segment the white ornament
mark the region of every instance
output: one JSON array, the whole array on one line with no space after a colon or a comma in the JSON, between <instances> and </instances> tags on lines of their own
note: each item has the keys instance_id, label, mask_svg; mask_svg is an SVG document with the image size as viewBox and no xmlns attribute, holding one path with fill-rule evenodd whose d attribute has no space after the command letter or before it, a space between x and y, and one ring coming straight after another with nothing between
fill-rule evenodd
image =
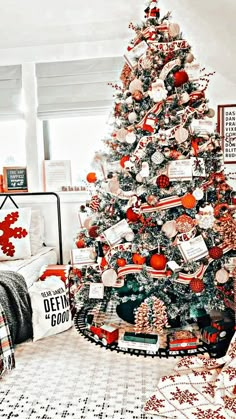
<instances>
[{"instance_id":1,"label":"white ornament","mask_svg":"<svg viewBox=\"0 0 236 419\"><path fill-rule=\"evenodd\" d=\"M149 166L148 162L142 162L142 168L140 172L139 172L142 178L148 177L149 175Z\"/></svg>"},{"instance_id":2,"label":"white ornament","mask_svg":"<svg viewBox=\"0 0 236 419\"><path fill-rule=\"evenodd\" d=\"M130 96L125 100L126 104L132 104L133 102L133 100L132 96Z\"/></svg>"},{"instance_id":3,"label":"white ornament","mask_svg":"<svg viewBox=\"0 0 236 419\"><path fill-rule=\"evenodd\" d=\"M133 241L135 236L133 232L134 231L129 231L131 232L126 233L125 238L125 240L129 242Z\"/></svg>"},{"instance_id":4,"label":"white ornament","mask_svg":"<svg viewBox=\"0 0 236 419\"><path fill-rule=\"evenodd\" d=\"M216 272L215 278L218 283L223 284L227 282L229 278L229 273L226 269L222 268Z\"/></svg>"},{"instance_id":5,"label":"white ornament","mask_svg":"<svg viewBox=\"0 0 236 419\"><path fill-rule=\"evenodd\" d=\"M135 122L137 118L137 114L135 112L131 112L128 116L128 119L131 124Z\"/></svg>"},{"instance_id":6,"label":"white ornament","mask_svg":"<svg viewBox=\"0 0 236 419\"><path fill-rule=\"evenodd\" d=\"M196 188L193 192L192 194L195 198L196 200L200 200L204 197L204 193L202 189L198 188Z\"/></svg>"},{"instance_id":7,"label":"white ornament","mask_svg":"<svg viewBox=\"0 0 236 419\"><path fill-rule=\"evenodd\" d=\"M142 183L143 179L141 175L140 174L139 172L136 176L136 181L140 183Z\"/></svg>"},{"instance_id":8,"label":"white ornament","mask_svg":"<svg viewBox=\"0 0 236 419\"><path fill-rule=\"evenodd\" d=\"M117 274L115 270L111 268L106 270L102 273L102 281L105 287L106 286L111 287L115 286L117 278Z\"/></svg>"},{"instance_id":9,"label":"white ornament","mask_svg":"<svg viewBox=\"0 0 236 419\"><path fill-rule=\"evenodd\" d=\"M164 158L163 154L159 151L157 150L151 157L151 161L152 159L153 163L157 164L161 164L163 162Z\"/></svg>"},{"instance_id":10,"label":"white ornament","mask_svg":"<svg viewBox=\"0 0 236 419\"><path fill-rule=\"evenodd\" d=\"M176 23L170 23L168 29L169 34L171 37L175 37L179 35L180 31L180 26Z\"/></svg>"},{"instance_id":11,"label":"white ornament","mask_svg":"<svg viewBox=\"0 0 236 419\"><path fill-rule=\"evenodd\" d=\"M176 226L176 222L175 220L171 220L166 222L165 223L162 227L162 229L161 229L168 238L172 238L176 236L177 232Z\"/></svg>"},{"instance_id":12,"label":"white ornament","mask_svg":"<svg viewBox=\"0 0 236 419\"><path fill-rule=\"evenodd\" d=\"M175 134L175 138L178 144L182 144L181 143L186 141L189 135L188 130L185 128L181 126L176 130Z\"/></svg>"},{"instance_id":13,"label":"white ornament","mask_svg":"<svg viewBox=\"0 0 236 419\"><path fill-rule=\"evenodd\" d=\"M136 140L136 135L132 132L130 132L126 135L125 140L128 144L133 144Z\"/></svg>"},{"instance_id":14,"label":"white ornament","mask_svg":"<svg viewBox=\"0 0 236 419\"><path fill-rule=\"evenodd\" d=\"M117 130L116 135L117 140L120 142L125 142L126 138L126 136L128 132L125 128L120 128L122 129Z\"/></svg>"}]
</instances>

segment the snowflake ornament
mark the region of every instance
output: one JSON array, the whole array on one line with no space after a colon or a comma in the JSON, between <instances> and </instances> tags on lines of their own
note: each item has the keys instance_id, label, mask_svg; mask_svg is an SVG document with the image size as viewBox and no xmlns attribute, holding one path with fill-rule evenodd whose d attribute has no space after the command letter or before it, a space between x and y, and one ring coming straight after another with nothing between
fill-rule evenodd
<instances>
[{"instance_id":1,"label":"snowflake ornament","mask_svg":"<svg viewBox=\"0 0 236 419\"><path fill-rule=\"evenodd\" d=\"M28 233L25 229L21 227L17 227L13 228L10 226L13 224L17 221L19 217L19 211L15 211L5 216L4 220L0 222L0 245L2 252L8 256L14 256L15 252L15 248L14 244L10 241L11 238L20 239L26 237Z\"/></svg>"}]
</instances>

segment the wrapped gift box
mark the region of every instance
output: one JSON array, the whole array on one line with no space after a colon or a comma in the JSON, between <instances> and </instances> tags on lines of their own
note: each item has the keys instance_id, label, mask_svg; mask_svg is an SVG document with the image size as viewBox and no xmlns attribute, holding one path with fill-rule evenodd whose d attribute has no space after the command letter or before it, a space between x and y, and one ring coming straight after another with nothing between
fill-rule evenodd
<instances>
[{"instance_id":1,"label":"wrapped gift box","mask_svg":"<svg viewBox=\"0 0 236 419\"><path fill-rule=\"evenodd\" d=\"M169 336L169 350L172 351L196 349L198 345L198 338L191 332L187 330L179 330L181 331L176 331Z\"/></svg>"}]
</instances>

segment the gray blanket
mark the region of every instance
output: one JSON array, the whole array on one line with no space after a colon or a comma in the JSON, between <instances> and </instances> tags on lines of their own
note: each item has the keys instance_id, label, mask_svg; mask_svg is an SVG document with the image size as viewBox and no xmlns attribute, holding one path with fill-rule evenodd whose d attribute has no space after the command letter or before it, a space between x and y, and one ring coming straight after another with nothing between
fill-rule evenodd
<instances>
[{"instance_id":1,"label":"gray blanket","mask_svg":"<svg viewBox=\"0 0 236 419\"><path fill-rule=\"evenodd\" d=\"M20 343L28 339L32 338L33 334L32 330L32 311L30 302L30 298L27 287L24 277L20 274L12 271L0 271L0 301L6 316L13 344Z\"/></svg>"}]
</instances>

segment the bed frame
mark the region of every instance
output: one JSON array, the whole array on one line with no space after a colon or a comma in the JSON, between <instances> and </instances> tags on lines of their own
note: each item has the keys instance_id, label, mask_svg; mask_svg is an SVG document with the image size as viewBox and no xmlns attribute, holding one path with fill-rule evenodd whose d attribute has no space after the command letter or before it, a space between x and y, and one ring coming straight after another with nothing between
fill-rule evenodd
<instances>
[{"instance_id":1,"label":"bed frame","mask_svg":"<svg viewBox=\"0 0 236 419\"><path fill-rule=\"evenodd\" d=\"M15 200L16 197L29 196L34 196L32 197L41 196L51 196L56 199L56 204L55 202L57 214L57 224L58 242L59 260L59 264L63 264L63 258L62 239L61 218L61 210L60 199L59 195L53 192L24 192L20 193L0 193L0 199L2 196L3 200L0 206L1 210L4 206L7 200L9 200L13 203L16 208L20 208L19 207Z\"/></svg>"}]
</instances>

